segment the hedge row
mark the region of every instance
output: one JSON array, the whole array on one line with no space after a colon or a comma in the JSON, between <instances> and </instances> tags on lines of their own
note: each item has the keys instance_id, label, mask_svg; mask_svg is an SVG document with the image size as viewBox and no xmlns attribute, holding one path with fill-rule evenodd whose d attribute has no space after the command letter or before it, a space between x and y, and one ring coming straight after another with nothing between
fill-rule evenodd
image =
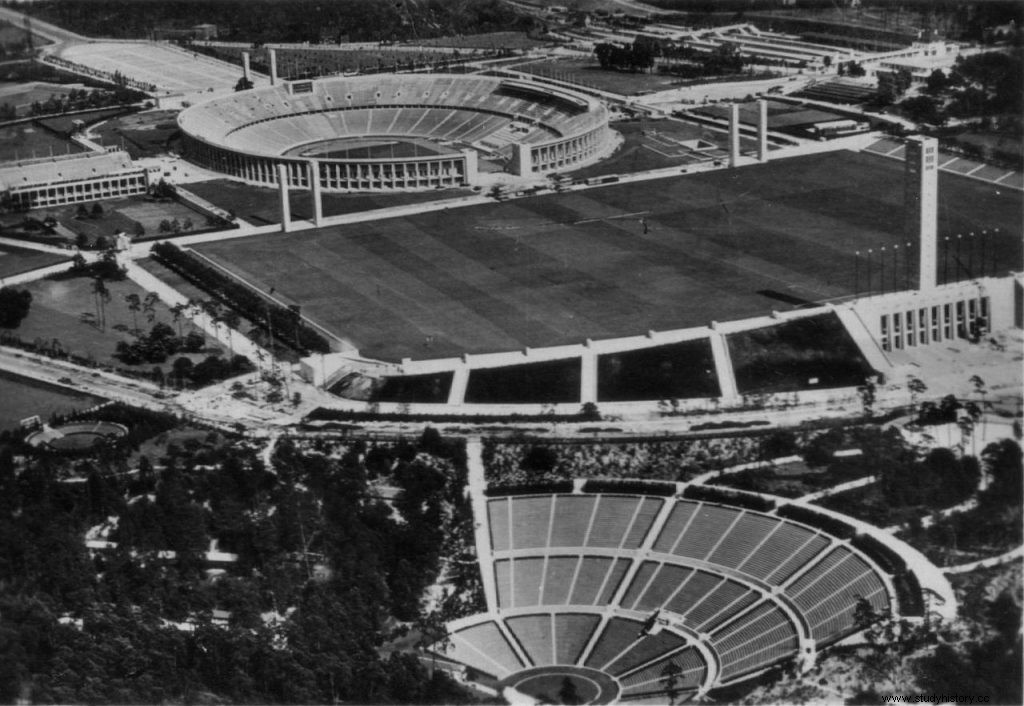
<instances>
[{"instance_id":1,"label":"hedge row","mask_svg":"<svg viewBox=\"0 0 1024 706\"><path fill-rule=\"evenodd\" d=\"M743 493L712 486L698 485L688 485L682 494L685 499L713 502L731 506L740 507L761 512L767 512L773 510L777 504L772 500L755 495Z\"/></svg>"},{"instance_id":2,"label":"hedge row","mask_svg":"<svg viewBox=\"0 0 1024 706\"><path fill-rule=\"evenodd\" d=\"M316 408L302 421L372 421L458 423L470 424L540 422L564 422L573 423L593 421L592 417L581 413L569 415L544 414L524 415L478 415L391 413L384 413L368 411L358 411L324 408Z\"/></svg>"},{"instance_id":3,"label":"hedge row","mask_svg":"<svg viewBox=\"0 0 1024 706\"><path fill-rule=\"evenodd\" d=\"M619 479L594 479L586 481L582 490L587 493L615 493L669 496L676 495L676 484L667 482Z\"/></svg>"},{"instance_id":4,"label":"hedge row","mask_svg":"<svg viewBox=\"0 0 1024 706\"><path fill-rule=\"evenodd\" d=\"M172 243L164 242L153 246L152 253L155 259L190 282L206 291L250 321L259 322L281 333L280 341L293 347L305 355L310 352L325 353L330 352L329 343L323 336L306 325L296 313L290 309L270 302L251 288L204 262L193 254L183 251Z\"/></svg>"},{"instance_id":5,"label":"hedge row","mask_svg":"<svg viewBox=\"0 0 1024 706\"><path fill-rule=\"evenodd\" d=\"M914 572L908 570L894 576L893 582L897 597L900 615L907 617L923 617L925 613L925 607L920 584Z\"/></svg>"},{"instance_id":6,"label":"hedge row","mask_svg":"<svg viewBox=\"0 0 1024 706\"><path fill-rule=\"evenodd\" d=\"M858 534L852 541L852 545L863 552L876 562L882 569L891 575L900 574L906 570L906 564L903 558L896 552L882 542L870 535Z\"/></svg>"},{"instance_id":7,"label":"hedge row","mask_svg":"<svg viewBox=\"0 0 1024 706\"><path fill-rule=\"evenodd\" d=\"M780 507L777 513L779 516L815 527L839 539L852 540L856 534L854 527L842 521L799 505L790 504Z\"/></svg>"},{"instance_id":8,"label":"hedge row","mask_svg":"<svg viewBox=\"0 0 1024 706\"><path fill-rule=\"evenodd\" d=\"M568 480L504 486L489 486L485 491L485 496L492 497L538 494L571 493L574 487L573 481Z\"/></svg>"}]
</instances>

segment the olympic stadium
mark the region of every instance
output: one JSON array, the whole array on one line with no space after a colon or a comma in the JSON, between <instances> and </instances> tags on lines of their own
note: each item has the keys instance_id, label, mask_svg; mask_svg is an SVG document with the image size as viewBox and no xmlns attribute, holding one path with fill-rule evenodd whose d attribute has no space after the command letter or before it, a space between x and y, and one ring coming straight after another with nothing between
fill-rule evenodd
<instances>
[{"instance_id":1,"label":"olympic stadium","mask_svg":"<svg viewBox=\"0 0 1024 706\"><path fill-rule=\"evenodd\" d=\"M320 186L327 191L403 190L475 185L479 171L507 170L522 176L548 173L578 166L600 157L613 146L606 108L598 101L571 91L508 79L480 76L410 74L329 78L312 81L293 81L212 100L186 110L179 117L186 157L199 165L258 184L278 184L277 167L285 166L290 187L310 188L310 168L316 168Z\"/></svg>"}]
</instances>

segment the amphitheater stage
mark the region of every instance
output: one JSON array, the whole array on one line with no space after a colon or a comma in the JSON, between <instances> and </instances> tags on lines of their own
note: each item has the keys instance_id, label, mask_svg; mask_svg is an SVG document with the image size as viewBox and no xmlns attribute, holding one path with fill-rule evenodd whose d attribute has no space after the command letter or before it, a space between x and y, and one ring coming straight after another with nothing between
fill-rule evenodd
<instances>
[{"instance_id":1,"label":"amphitheater stage","mask_svg":"<svg viewBox=\"0 0 1024 706\"><path fill-rule=\"evenodd\" d=\"M540 700L540 703L561 704L605 704L614 702L617 698L620 690L618 684L604 673L597 670L571 666L559 665L525 670L511 676L501 682L499 688L510 687L519 692Z\"/></svg>"},{"instance_id":2,"label":"amphitheater stage","mask_svg":"<svg viewBox=\"0 0 1024 706\"><path fill-rule=\"evenodd\" d=\"M546 346L703 325L849 296L866 288L864 261L856 268L854 251L875 250L873 282L879 289L879 247L889 247L884 265L887 290L915 286L916 259L891 258L893 244L903 248L903 164L861 153L842 152L787 159L756 166L626 184L288 234L277 234L205 244L197 248L250 282L302 306L303 313L356 345L363 355L386 360L419 359ZM984 258L989 275L1022 268L1022 244L1019 233L1022 194L952 174L940 174L939 235L990 231ZM970 260L965 243L957 265L951 251L946 274L940 252L938 277L965 278L961 270L972 265L980 275L982 253L976 247Z\"/></svg>"}]
</instances>

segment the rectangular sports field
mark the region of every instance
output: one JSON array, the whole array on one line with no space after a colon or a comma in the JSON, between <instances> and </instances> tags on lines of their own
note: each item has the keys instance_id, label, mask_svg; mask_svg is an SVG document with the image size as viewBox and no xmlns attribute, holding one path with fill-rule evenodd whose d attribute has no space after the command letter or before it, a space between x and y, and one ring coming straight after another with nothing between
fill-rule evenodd
<instances>
[{"instance_id":1,"label":"rectangular sports field","mask_svg":"<svg viewBox=\"0 0 1024 706\"><path fill-rule=\"evenodd\" d=\"M278 234L206 244L198 248L252 282L303 306L304 313L357 346L364 355L386 359L419 358L578 342L724 321L851 295L855 289L854 252L902 243L902 164L864 154L841 152L783 160L763 165L582 191L290 234ZM990 238L985 258L1002 272L1021 268L1021 194L953 175L941 175L940 234L1002 228L998 242ZM886 260L887 288L907 286L903 273L917 267L898 258L896 267ZM979 273L980 251L973 262Z\"/></svg>"}]
</instances>

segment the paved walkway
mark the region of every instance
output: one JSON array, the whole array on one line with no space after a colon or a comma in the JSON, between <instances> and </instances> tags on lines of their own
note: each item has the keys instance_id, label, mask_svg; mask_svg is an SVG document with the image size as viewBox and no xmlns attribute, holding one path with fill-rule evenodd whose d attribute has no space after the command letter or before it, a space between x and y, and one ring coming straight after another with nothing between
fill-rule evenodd
<instances>
[{"instance_id":1,"label":"paved walkway","mask_svg":"<svg viewBox=\"0 0 1024 706\"><path fill-rule=\"evenodd\" d=\"M235 353L244 356L250 360L259 363L271 360L270 352L239 332L223 324L215 322L206 312L192 309L193 313L188 318L208 335ZM170 307L189 303L188 298L152 274L132 262L126 264L128 277L146 291L154 292Z\"/></svg>"},{"instance_id":2,"label":"paved walkway","mask_svg":"<svg viewBox=\"0 0 1024 706\"><path fill-rule=\"evenodd\" d=\"M806 503L814 502L832 495L852 490L872 484L880 479L876 476L872 475L844 483L813 493L808 494L799 498L799 501Z\"/></svg>"},{"instance_id":3,"label":"paved walkway","mask_svg":"<svg viewBox=\"0 0 1024 706\"><path fill-rule=\"evenodd\" d=\"M946 567L942 570L947 574L960 574L972 572L978 569L989 568L1021 560L1024 556L1024 547L1018 547L1004 554L991 558L951 567Z\"/></svg>"},{"instance_id":4,"label":"paved walkway","mask_svg":"<svg viewBox=\"0 0 1024 706\"><path fill-rule=\"evenodd\" d=\"M470 497L474 523L475 544L481 575L486 605L488 610L494 610L497 606L497 596L493 568L493 556L489 537L487 507L485 471L482 456L482 443L480 437L473 437L466 440L467 469L468 475L467 491Z\"/></svg>"}]
</instances>

